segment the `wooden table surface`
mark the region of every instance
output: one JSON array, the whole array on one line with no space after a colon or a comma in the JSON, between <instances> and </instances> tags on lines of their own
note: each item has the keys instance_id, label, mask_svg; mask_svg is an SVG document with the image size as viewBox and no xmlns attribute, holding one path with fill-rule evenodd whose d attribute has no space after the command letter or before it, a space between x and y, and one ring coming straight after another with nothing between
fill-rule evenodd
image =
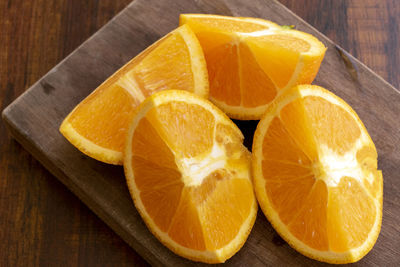
<instances>
[{"instance_id":1,"label":"wooden table surface","mask_svg":"<svg viewBox=\"0 0 400 267\"><path fill-rule=\"evenodd\" d=\"M0 266L147 266L146 262L132 249L127 245L15 141L10 136L1 122L0 125ZM89 0L85 1L71 0L2 0L0 5L0 101L2 110L56 64L65 57L128 4L131 0ZM312 25L359 59L397 88L400 86L400 56L398 48L400 44L400 1L392 0L282 0L280 1Z\"/></svg>"}]
</instances>

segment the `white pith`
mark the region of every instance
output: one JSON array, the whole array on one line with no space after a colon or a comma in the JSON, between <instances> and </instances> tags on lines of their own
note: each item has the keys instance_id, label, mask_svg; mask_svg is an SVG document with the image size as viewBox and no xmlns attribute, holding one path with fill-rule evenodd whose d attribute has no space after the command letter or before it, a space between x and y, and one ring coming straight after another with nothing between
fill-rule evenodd
<instances>
[{"instance_id":1,"label":"white pith","mask_svg":"<svg viewBox=\"0 0 400 267\"><path fill-rule=\"evenodd\" d=\"M125 89L133 98L138 100L139 103L143 102L145 98L142 91L138 85L136 81L136 80L132 74L130 76L130 72L133 72L133 70L120 77L119 80L115 83Z\"/></svg>"},{"instance_id":2,"label":"white pith","mask_svg":"<svg viewBox=\"0 0 400 267\"><path fill-rule=\"evenodd\" d=\"M334 187L338 185L342 177L351 177L355 179L362 184L364 177L368 179L371 184L373 177L372 173L366 177L360 164L357 160L356 156L358 151L369 142L368 138L364 135L361 135L356 141L353 146L353 148L343 155L338 154L325 144L319 144L319 162L313 165L314 174L316 174L316 178L323 180L328 187ZM319 171L323 169L323 172Z\"/></svg>"},{"instance_id":3,"label":"white pith","mask_svg":"<svg viewBox=\"0 0 400 267\"><path fill-rule=\"evenodd\" d=\"M186 186L196 186L201 185L204 179L210 174L217 170L225 167L226 161L226 155L225 151L215 140L210 153L205 157L200 159L196 158L188 158L176 159L177 166L182 174L183 180Z\"/></svg>"}]
</instances>

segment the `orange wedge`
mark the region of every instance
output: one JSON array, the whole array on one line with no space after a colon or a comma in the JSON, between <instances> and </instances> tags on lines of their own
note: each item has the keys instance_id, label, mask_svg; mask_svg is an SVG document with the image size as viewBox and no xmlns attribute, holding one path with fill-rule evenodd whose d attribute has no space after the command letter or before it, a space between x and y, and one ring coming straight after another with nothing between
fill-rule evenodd
<instances>
[{"instance_id":1,"label":"orange wedge","mask_svg":"<svg viewBox=\"0 0 400 267\"><path fill-rule=\"evenodd\" d=\"M136 107L148 96L156 92L167 89L187 90L204 97L208 97L208 82L206 66L200 44L192 31L186 26L182 26L171 32L139 54L110 77L76 107L65 119L60 127L60 131L74 146L87 155L105 163L122 164L123 158L123 150L126 133Z\"/></svg>"},{"instance_id":2,"label":"orange wedge","mask_svg":"<svg viewBox=\"0 0 400 267\"><path fill-rule=\"evenodd\" d=\"M315 37L306 33L282 27L272 22L260 19L250 18L240 18L214 15L198 14L181 14L179 23L189 25L198 38L202 46L207 64L210 84L210 99L231 117L237 119L260 119L266 109L267 105L286 90L298 84L308 84L312 82L318 71L326 50L325 46Z\"/></svg>"},{"instance_id":3,"label":"orange wedge","mask_svg":"<svg viewBox=\"0 0 400 267\"><path fill-rule=\"evenodd\" d=\"M150 230L162 243L177 254L192 260L210 263L224 262L242 247L255 221L257 210L257 206L250 177L250 152L242 145L243 135L234 123L223 113L207 100L185 91L168 90L152 95L140 105L128 132L125 149L124 168L128 186L136 207Z\"/></svg>"},{"instance_id":4,"label":"orange wedge","mask_svg":"<svg viewBox=\"0 0 400 267\"><path fill-rule=\"evenodd\" d=\"M377 154L375 146L362 122L352 108L340 98L319 86L301 85L289 90L278 98L267 110L260 122L255 133L253 147L253 168L254 184L257 198L264 213L278 233L295 249L306 256L329 263L348 263L358 261L371 250L376 241L380 231L382 215L383 181L381 171L377 170Z\"/></svg>"}]
</instances>

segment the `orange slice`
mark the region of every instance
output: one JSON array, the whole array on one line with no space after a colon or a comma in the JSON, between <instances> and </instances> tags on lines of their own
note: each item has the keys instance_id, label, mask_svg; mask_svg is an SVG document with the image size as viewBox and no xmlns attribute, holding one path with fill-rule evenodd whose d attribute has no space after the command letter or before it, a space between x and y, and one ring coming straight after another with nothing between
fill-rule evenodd
<instances>
[{"instance_id":1,"label":"orange slice","mask_svg":"<svg viewBox=\"0 0 400 267\"><path fill-rule=\"evenodd\" d=\"M242 143L243 135L234 123L224 114L208 101L189 92L172 90L160 92L151 96L141 104L128 132L125 150L124 166L128 186L136 207L150 230L162 243L177 254L192 260L211 263L224 262L242 247L255 221L257 210L257 206L250 177L250 154Z\"/></svg>"},{"instance_id":2,"label":"orange slice","mask_svg":"<svg viewBox=\"0 0 400 267\"><path fill-rule=\"evenodd\" d=\"M198 38L202 46L207 64L210 84L210 99L231 117L237 119L260 119L268 104L281 94L287 89L299 84L311 83L316 76L325 53L326 47L312 35L280 26L269 21L252 18L239 18L215 15L195 14L181 14L180 19L180 25L186 24L190 26Z\"/></svg>"},{"instance_id":3,"label":"orange slice","mask_svg":"<svg viewBox=\"0 0 400 267\"><path fill-rule=\"evenodd\" d=\"M135 108L148 96L155 92L167 89L187 90L204 97L208 97L208 81L205 60L199 42L188 26L182 26L171 32L139 54L110 77L76 107L65 119L60 127L60 131L74 146L87 155L105 163L122 164L123 158L122 153L127 129L131 121Z\"/></svg>"},{"instance_id":4,"label":"orange slice","mask_svg":"<svg viewBox=\"0 0 400 267\"><path fill-rule=\"evenodd\" d=\"M380 231L382 215L383 182L381 171L377 170L377 154L375 146L362 122L352 108L340 98L319 86L301 85L289 90L278 98L267 110L260 122L255 133L253 147L253 168L254 184L257 198L264 213L278 233L295 249L306 256L329 263L348 263L358 261L371 250L376 241Z\"/></svg>"}]
</instances>

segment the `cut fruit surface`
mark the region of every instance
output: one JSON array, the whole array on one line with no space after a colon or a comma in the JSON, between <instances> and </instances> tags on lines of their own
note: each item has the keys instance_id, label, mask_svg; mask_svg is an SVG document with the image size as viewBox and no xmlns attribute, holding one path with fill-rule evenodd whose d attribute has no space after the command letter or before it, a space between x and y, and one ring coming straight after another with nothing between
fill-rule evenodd
<instances>
[{"instance_id":1,"label":"cut fruit surface","mask_svg":"<svg viewBox=\"0 0 400 267\"><path fill-rule=\"evenodd\" d=\"M272 103L261 120L254 135L252 164L255 191L259 203L264 213L278 233L294 248L308 257L331 263L348 263L358 261L371 250L376 241L380 231L382 215L383 181L381 171L377 170L377 154L375 146L362 122L352 108L340 98L319 86L307 85L299 85L288 90Z\"/></svg>"},{"instance_id":2,"label":"cut fruit surface","mask_svg":"<svg viewBox=\"0 0 400 267\"><path fill-rule=\"evenodd\" d=\"M151 95L139 107L129 130L125 147L124 168L128 186L136 207L152 233L166 246L179 255L197 261L212 263L224 262L242 247L255 221L257 210L257 205L250 177L250 154L243 144L243 135L234 123L209 101L185 91L168 90Z\"/></svg>"},{"instance_id":3,"label":"cut fruit surface","mask_svg":"<svg viewBox=\"0 0 400 267\"><path fill-rule=\"evenodd\" d=\"M202 46L207 64L210 84L210 99L231 117L237 119L260 119L270 102L286 90L297 84L307 84L312 82L318 71L326 50L325 46L315 37L306 33L282 27L272 22L260 19L201 14L181 14L179 23L189 25L198 38Z\"/></svg>"},{"instance_id":4,"label":"cut fruit surface","mask_svg":"<svg viewBox=\"0 0 400 267\"><path fill-rule=\"evenodd\" d=\"M127 130L136 107L147 97L156 92L167 89L186 90L197 94L203 97L208 97L208 82L206 65L201 47L195 35L188 26L182 26L171 32L139 54L111 76L91 94L79 104L75 108L65 119L60 128L61 133L76 147L84 153L100 161L113 164L122 164L123 158L122 154Z\"/></svg>"}]
</instances>

